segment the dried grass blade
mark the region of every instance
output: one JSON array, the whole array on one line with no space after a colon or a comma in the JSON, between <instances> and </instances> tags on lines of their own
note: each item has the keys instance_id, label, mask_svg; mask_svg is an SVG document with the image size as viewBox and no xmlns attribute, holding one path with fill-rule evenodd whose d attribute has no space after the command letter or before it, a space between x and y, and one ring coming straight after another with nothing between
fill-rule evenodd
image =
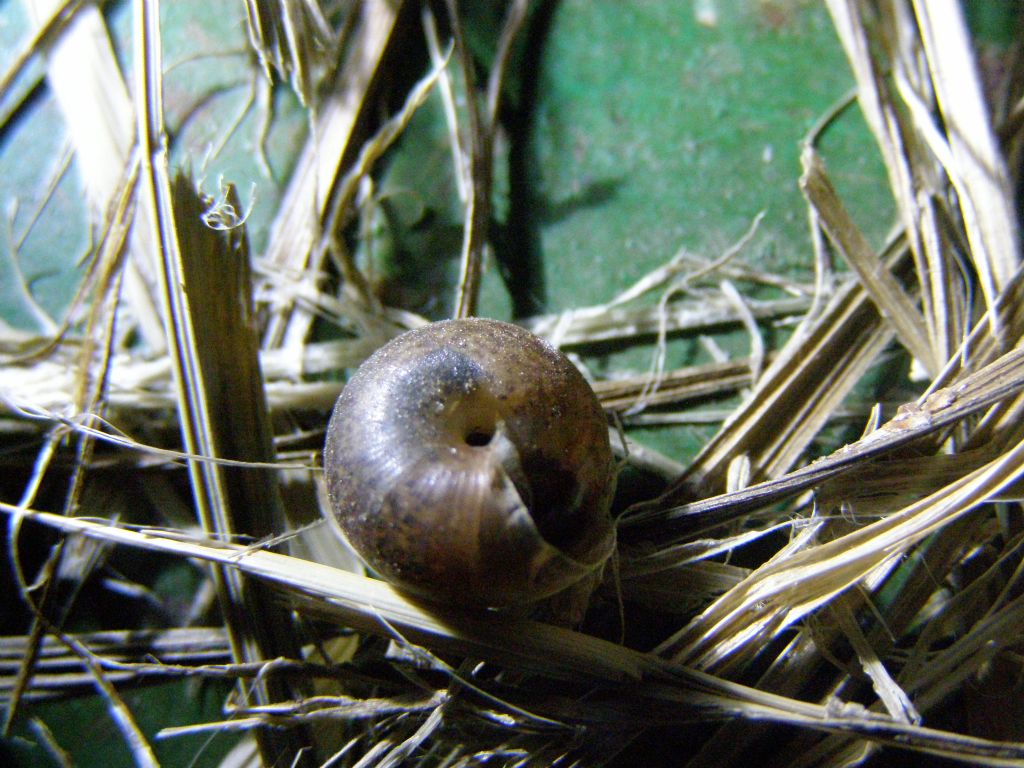
<instances>
[{"instance_id":1,"label":"dried grass blade","mask_svg":"<svg viewBox=\"0 0 1024 768\"><path fill-rule=\"evenodd\" d=\"M881 151L900 221L924 288L921 293L923 311L936 360L944 360L960 338L956 334L961 318L949 314L961 301L963 288L956 278L956 265L950 255L955 245L937 240L934 229L935 210L947 197L946 179L914 120L893 98L891 80L894 75L898 83L914 83L913 88L927 93L927 78L919 71L922 58L919 39L906 31L913 26L909 19L909 6L896 2L869 13L863 4L846 0L829 0L828 7L856 80L859 105ZM942 323L949 318L955 322L949 326Z\"/></svg>"},{"instance_id":2,"label":"dried grass blade","mask_svg":"<svg viewBox=\"0 0 1024 768\"><path fill-rule=\"evenodd\" d=\"M47 52L48 80L63 114L75 151L75 157L90 208L95 217L105 217L115 209L131 164L135 140L133 128L133 106L110 40L104 18L97 7L88 5L78 9L65 25L60 36L51 44ZM126 297L140 325L140 330L151 350L161 351L164 343L163 328L156 310L158 303L152 281L154 247L148 238L151 228L144 218L149 212L142 211L138 214L142 223L133 234L132 250L133 258L129 264L129 287ZM55 0L32 0L31 5L44 21L47 12L63 5Z\"/></svg>"},{"instance_id":3,"label":"dried grass blade","mask_svg":"<svg viewBox=\"0 0 1024 768\"><path fill-rule=\"evenodd\" d=\"M941 360L948 360L963 340L969 319L966 289L961 272L950 257L955 246L950 242L948 231L940 226L940 214L937 201L922 194L919 205L920 217L919 237L926 262L925 274L927 279L922 291L922 298L926 319L930 325L929 336L937 358Z\"/></svg>"},{"instance_id":4,"label":"dried grass blade","mask_svg":"<svg viewBox=\"0 0 1024 768\"><path fill-rule=\"evenodd\" d=\"M108 254L102 269L113 282L113 286L101 275L98 295L91 307L88 331L81 350L79 365L75 367L77 383L71 405L74 413L92 413L102 409L102 398L107 386L109 371L109 357L113 341L117 282L114 266L120 262L120 252ZM79 594L77 588L64 595L64 604L54 609L55 593L49 589L52 572L43 577L47 588L42 590L37 602L28 601L34 613L29 647L23 657L10 704L3 725L4 734L16 715L20 698L32 676L43 631L50 625L52 617L57 613L60 617L52 620L59 627ZM75 459L65 498L65 514L73 515L78 513L87 473L86 469L91 463L95 441L88 433L77 433ZM55 568L64 561L67 553L62 541L53 551ZM49 459L54 440L59 433L51 433L39 458ZM37 465L41 479L44 466ZM86 579L82 575L79 585Z\"/></svg>"},{"instance_id":5,"label":"dried grass blade","mask_svg":"<svg viewBox=\"0 0 1024 768\"><path fill-rule=\"evenodd\" d=\"M312 104L320 77L335 53L334 35L319 2L312 0L296 3L289 0L244 0L250 41L269 79L274 70L282 77L291 81L292 87L304 105Z\"/></svg>"},{"instance_id":6,"label":"dried grass blade","mask_svg":"<svg viewBox=\"0 0 1024 768\"><path fill-rule=\"evenodd\" d=\"M43 48L51 44L55 38L62 34L67 24L73 19L74 15L82 6L82 0L65 0L49 7L48 14L43 18L37 19L37 27L29 40L24 43L19 52L0 76L0 104L9 97L9 91L17 80L25 71L32 60L40 53ZM17 105L10 105L0 111L0 131L6 126Z\"/></svg>"},{"instance_id":7,"label":"dried grass blade","mask_svg":"<svg viewBox=\"0 0 1024 768\"><path fill-rule=\"evenodd\" d=\"M970 625L970 631L964 633L949 647L927 655L927 663L914 668L914 674L905 676L904 683L908 690L917 694L925 707L943 700L960 688L967 680L1005 648L1008 640L1019 636L1024 625L1024 600L1018 597L997 610L991 611L979 621Z\"/></svg>"},{"instance_id":8,"label":"dried grass blade","mask_svg":"<svg viewBox=\"0 0 1024 768\"><path fill-rule=\"evenodd\" d=\"M102 397L107 388L109 373L109 358L113 341L115 312L126 225L123 216L115 216L105 236L99 255L89 270L89 275L79 291L79 296L85 296L87 289L86 283L94 283L95 296L90 308L88 328L76 362L68 372L73 382L66 401L73 413L91 413L102 408ZM23 657L2 729L5 734L16 715L21 696L33 675L39 643L45 628L41 618L53 616L52 593L48 583L37 602L28 601L36 613L32 624L30 645ZM76 459L68 486L64 508L67 514L77 514L87 468L90 463L95 440L87 434L77 434ZM53 447L62 436L60 430L54 430L47 438L37 460L35 477L24 492L23 503L29 503L53 456ZM60 340L60 335L47 342L42 350L32 354L31 358L56 350ZM66 602L62 609L62 616L67 614L78 593L75 589L70 595L65 595ZM65 552L62 544L54 550L55 563L64 558ZM10 542L16 542L18 533L15 529Z\"/></svg>"},{"instance_id":9,"label":"dried grass blade","mask_svg":"<svg viewBox=\"0 0 1024 768\"><path fill-rule=\"evenodd\" d=\"M749 653L759 639L767 639L901 555L926 536L1000 493L1003 488L1017 480L1024 469L1024 445L1023 441L1002 456L922 500L906 507L886 518L828 542L799 552L786 559L768 563L755 571L746 581L714 603L686 629L658 650L674 658L703 667L713 666L742 648Z\"/></svg>"},{"instance_id":10,"label":"dried grass blade","mask_svg":"<svg viewBox=\"0 0 1024 768\"><path fill-rule=\"evenodd\" d=\"M47 52L48 80L63 114L73 143L88 201L94 210L102 210L120 185L122 172L130 157L133 141L131 103L101 14L97 8L88 6L77 11ZM43 17L62 3L51 0L32 0L29 4L35 12Z\"/></svg>"},{"instance_id":11,"label":"dried grass blade","mask_svg":"<svg viewBox=\"0 0 1024 768\"><path fill-rule=\"evenodd\" d=\"M386 121L374 135L363 144L356 159L335 186L323 218L320 238L312 253L312 261L319 266L325 254L330 253L336 258L347 292L364 312L372 311L379 316L384 316L386 312L374 295L366 278L358 268L345 245L340 241L338 234L354 215L354 205L360 185L369 174L376 163L400 136L429 95L447 62L447 58L440 68L429 72L410 90L399 112Z\"/></svg>"},{"instance_id":12,"label":"dried grass blade","mask_svg":"<svg viewBox=\"0 0 1024 768\"><path fill-rule=\"evenodd\" d=\"M925 627L899 674L898 683L913 697L917 708L924 713L931 712L950 696L962 691L970 678L999 655L1003 638L1020 634L1023 604L1019 598L1002 609L985 615L979 622L974 618L991 599L983 593L994 588L990 574L997 573L1019 558L1019 551L1014 555L1012 551L980 578L954 597L943 615ZM800 768L813 768L824 765L847 765L853 760L875 752L877 746L839 736L830 736L809 748L805 746L790 764ZM952 525L949 530L957 550L962 550L964 541L970 538L969 528L977 529L977 521L964 518ZM959 633L960 639L949 646L936 651L935 644L942 632L948 629L950 622L958 622L964 629ZM929 545L929 562L926 577L928 594L934 592L935 583L947 569L930 558L932 549ZM793 681L799 688L799 680L813 673L813 667L804 671L806 675L784 663L786 682ZM895 622L894 631L899 632L908 625L890 610L886 615L886 623ZM923 599L914 601L908 606L900 605L901 611L913 614L923 603ZM931 570L933 564L940 566L936 573Z\"/></svg>"},{"instance_id":13,"label":"dried grass blade","mask_svg":"<svg viewBox=\"0 0 1024 768\"><path fill-rule=\"evenodd\" d=\"M662 310L657 307L638 307L634 308L595 306L566 311L555 315L536 316L522 321L522 325L535 334L545 338L557 347L568 347L622 340L630 340L657 335L662 326L666 333L684 332L740 322L740 316L735 306L722 296L713 296L706 299L673 301L666 304ZM765 320L796 316L805 313L811 304L809 299L801 297L760 301L748 301L748 307L756 318Z\"/></svg>"},{"instance_id":14,"label":"dried grass blade","mask_svg":"<svg viewBox=\"0 0 1024 768\"><path fill-rule=\"evenodd\" d=\"M347 52L333 86L319 104L310 136L299 157L271 228L269 241L264 257L278 272L304 276L300 279L314 292L319 281L320 264L310 260L314 246L322 237L324 219L343 170L356 156L358 130L368 97L382 72L381 64L393 41L399 12L403 4L380 0L368 0L359 4L359 19L347 45ZM301 345L307 337L312 319L289 303L269 316L264 342L265 347Z\"/></svg>"},{"instance_id":15,"label":"dried grass blade","mask_svg":"<svg viewBox=\"0 0 1024 768\"><path fill-rule=\"evenodd\" d=\"M857 85L858 102L867 123L880 149L889 177L891 189L900 211L902 221L911 238L911 246L913 251L914 216L907 204L915 200L913 185L914 174L909 151L902 132L899 116L895 110L886 79L880 70L882 65L872 53L872 42L869 37L864 18L869 8L856 0L826 0L837 33L844 48Z\"/></svg>"},{"instance_id":16,"label":"dried grass blade","mask_svg":"<svg viewBox=\"0 0 1024 768\"><path fill-rule=\"evenodd\" d=\"M190 660L214 663L228 659L228 648L226 635L222 627L175 627L163 629L106 630L65 635L90 650L96 656L121 660L136 659L141 660L155 657L175 663L186 663ZM45 637L40 646L40 661L48 672L80 667L79 656L68 652L67 645L55 637ZM0 636L0 670L6 672L15 668L28 649L29 639L25 636ZM9 690L5 677L0 685L0 691Z\"/></svg>"},{"instance_id":17,"label":"dried grass blade","mask_svg":"<svg viewBox=\"0 0 1024 768\"><path fill-rule=\"evenodd\" d=\"M466 90L465 100L468 136L465 140L469 150L461 153L469 158L469 196L466 208L460 272L455 302L454 317L463 318L475 315L485 246L488 241L491 211L495 135L498 127L499 109L505 71L514 41L526 20L530 0L513 0L509 3L487 89L487 109L481 114L475 92L474 62L463 38L460 14L457 1L448 0L447 7L458 60L462 67L463 82Z\"/></svg>"},{"instance_id":18,"label":"dried grass blade","mask_svg":"<svg viewBox=\"0 0 1024 768\"><path fill-rule=\"evenodd\" d=\"M893 679L885 665L857 622L850 599L843 595L832 602L829 607L832 614L836 616L842 632L849 641L862 668L869 678L878 697L892 717L907 723L919 724L922 718L905 690Z\"/></svg>"},{"instance_id":19,"label":"dried grass blade","mask_svg":"<svg viewBox=\"0 0 1024 768\"><path fill-rule=\"evenodd\" d=\"M217 562L277 584L299 598L304 595L306 610L326 613L357 629L392 636L397 632L411 641L461 655L490 659L557 678L584 679L611 686L622 697L634 697L673 721L693 719L695 710L707 718L742 717L867 738L875 741L989 765L1010 765L1024 759L1024 744L990 741L906 724L854 707L845 709L808 703L749 688L646 654L565 629L521 619L427 613L381 582L325 566L269 552L183 537L172 532L134 531L84 519L74 519L0 503L0 511L21 514L42 524L113 542Z\"/></svg>"},{"instance_id":20,"label":"dried grass blade","mask_svg":"<svg viewBox=\"0 0 1024 768\"><path fill-rule=\"evenodd\" d=\"M876 310L859 285L848 284L832 300L821 315L798 329L763 375L743 406L737 409L676 482L660 497L632 508L623 519L627 527L661 516L659 511L724 490L728 466L735 457L746 454L751 460L754 479L781 474L791 466L845 395L891 338L891 333L881 322Z\"/></svg>"},{"instance_id":21,"label":"dried grass blade","mask_svg":"<svg viewBox=\"0 0 1024 768\"><path fill-rule=\"evenodd\" d=\"M1020 265L1018 218L1011 181L989 117L989 110L977 69L974 51L960 5L952 0L912 0L943 125L950 147L954 166L947 169L955 187L973 260L982 276L991 276L982 280L990 305L998 291L1005 287Z\"/></svg>"},{"instance_id":22,"label":"dried grass blade","mask_svg":"<svg viewBox=\"0 0 1024 768\"><path fill-rule=\"evenodd\" d=\"M168 174L167 137L163 121L162 60L157 0L139 0L137 8L136 53L139 92L138 127L143 158L142 195L155 223L154 240L160 243L162 305L178 396L178 413L186 451L199 456L217 457L234 447L227 430L246 427L240 434L253 437L249 453L265 451L271 440L262 406L262 380L258 370L244 238L237 231L222 238L200 222L201 207L195 194L181 178L173 188ZM214 574L221 606L236 660L253 661L294 651L294 641L287 636L288 614L265 596L263 589L229 570ZM266 503L273 510L272 479L265 474L250 479L238 474L230 478L221 466L208 462L189 461L189 471L197 514L204 529L218 536L233 537L237 532L263 536L276 530L268 520L258 521L264 528L236 527L237 522L253 523L242 518L246 502ZM258 736L265 761L273 763L282 753L301 761L307 739L300 733L260 732ZM260 704L291 696L288 685L272 678L254 687L251 693ZM236 413L231 404L247 392L251 396ZM226 366L221 354L234 353L235 357ZM247 486L254 479L256 492L253 496ZM251 690L239 688L245 702Z\"/></svg>"},{"instance_id":23,"label":"dried grass blade","mask_svg":"<svg viewBox=\"0 0 1024 768\"><path fill-rule=\"evenodd\" d=\"M651 406L677 403L690 399L733 392L750 384L752 380L750 359L742 359L726 362L691 366L665 373L659 381L657 390L644 395L644 402ZM592 382L592 387L603 407L610 410L622 410L633 407L650 382L649 376L631 376L626 378Z\"/></svg>"},{"instance_id":24,"label":"dried grass blade","mask_svg":"<svg viewBox=\"0 0 1024 768\"><path fill-rule=\"evenodd\" d=\"M929 342L926 323L914 302L876 254L850 216L835 191L816 152L808 144L802 154L803 173L800 182L800 186L830 239L857 274L865 289L877 306L881 315L892 325L900 341L925 367L933 377L938 371L939 363Z\"/></svg>"},{"instance_id":25,"label":"dried grass blade","mask_svg":"<svg viewBox=\"0 0 1024 768\"><path fill-rule=\"evenodd\" d=\"M1018 272L993 305L975 324L955 355L951 356L941 373L931 384L930 390L946 387L952 382L968 373L991 363L1008 350L1018 345L1019 339L1024 338L1024 268Z\"/></svg>"},{"instance_id":26,"label":"dried grass blade","mask_svg":"<svg viewBox=\"0 0 1024 768\"><path fill-rule=\"evenodd\" d=\"M407 716L434 711L448 699L443 692L430 693L423 692L387 698L381 697L359 699L345 696L320 696L297 702L289 702L261 707L238 708L233 711L231 719L183 726L161 728L157 738L168 738L202 733L249 730L262 725L287 727L299 722L314 722L328 720L352 722L385 718L391 716Z\"/></svg>"},{"instance_id":27,"label":"dried grass blade","mask_svg":"<svg viewBox=\"0 0 1024 768\"><path fill-rule=\"evenodd\" d=\"M933 391L915 403L902 406L896 417L856 442L787 475L738 491L668 509L635 505L619 524L619 540L625 544L653 539L663 545L798 494L859 465L863 462L942 429L1019 393L1024 387L1024 350L1013 350L984 368L946 388ZM658 553L648 553L641 556L644 561L659 558Z\"/></svg>"},{"instance_id":28,"label":"dried grass blade","mask_svg":"<svg viewBox=\"0 0 1024 768\"><path fill-rule=\"evenodd\" d=\"M492 175L492 135L485 117L481 115L476 92L475 64L465 42L459 4L453 0L446 0L446 10L452 34L456 59L460 67L465 91L463 102L466 113L466 136L460 136L460 155L468 159L466 180L468 184L460 262L460 275L457 286L454 316L460 319L474 315L487 228L490 220L490 202Z\"/></svg>"},{"instance_id":29,"label":"dried grass blade","mask_svg":"<svg viewBox=\"0 0 1024 768\"><path fill-rule=\"evenodd\" d=\"M63 640L78 654L91 675L102 698L106 701L111 718L122 735L132 754L135 764L141 768L159 768L159 763L149 743L124 700L113 684L108 680L104 671L87 648L82 646L69 636L64 636Z\"/></svg>"}]
</instances>

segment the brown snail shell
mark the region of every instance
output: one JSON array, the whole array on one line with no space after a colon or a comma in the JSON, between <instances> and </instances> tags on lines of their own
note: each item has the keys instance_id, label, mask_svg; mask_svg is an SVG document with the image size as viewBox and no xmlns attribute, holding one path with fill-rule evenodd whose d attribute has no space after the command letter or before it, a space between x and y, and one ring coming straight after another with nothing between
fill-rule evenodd
<instances>
[{"instance_id":1,"label":"brown snail shell","mask_svg":"<svg viewBox=\"0 0 1024 768\"><path fill-rule=\"evenodd\" d=\"M351 545L374 571L403 591L434 601L464 605L500 607L533 603L598 573L614 547L614 529L608 512L616 481L606 421L597 399L579 372L560 352L518 326L493 320L463 319L435 323L397 337L369 357L348 382L336 404L327 431L324 464L334 518Z\"/></svg>"}]
</instances>

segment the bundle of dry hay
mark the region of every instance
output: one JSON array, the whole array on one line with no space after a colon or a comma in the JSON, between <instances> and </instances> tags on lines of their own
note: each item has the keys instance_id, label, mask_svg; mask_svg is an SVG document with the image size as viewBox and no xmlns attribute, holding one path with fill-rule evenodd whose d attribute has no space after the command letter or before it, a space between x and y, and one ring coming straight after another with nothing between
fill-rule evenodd
<instances>
[{"instance_id":1,"label":"bundle of dry hay","mask_svg":"<svg viewBox=\"0 0 1024 768\"><path fill-rule=\"evenodd\" d=\"M60 738L31 716L37 702L89 694L101 697L138 765L158 763L151 742L193 733L242 734L227 761L270 765L576 765L621 764L826 766L855 764L890 746L984 765L1024 765L1021 719L1024 523L1015 490L1024 460L1024 295L1015 191L1024 111L1019 79L1007 75L997 100L986 97L961 13L953 0L827 3L857 83L856 100L882 152L899 216L886 250L878 254L852 221L808 137L801 182L816 237L815 265L838 253L852 269L795 298L758 302L724 291L714 300L679 300L678 283L738 269L724 257L698 265L680 257L603 305L531 320L528 327L564 347L614 339L633 344L732 322L755 328L762 318L801 318L779 350L756 348L750 359L666 372L660 360L652 375L594 382L599 398L628 425L662 417L644 411L746 386L750 391L697 457L664 456L616 432L617 449L627 462L665 480L663 492L623 510L617 554L589 622L578 632L516 616L427 611L368 575L318 524L324 500L318 462L324 419L348 371L383 342L424 319L379 301L349 246L369 175L433 88L451 105L453 150L466 191L466 218L455 314L474 314L489 218L491 172L502 79L531 4L512 1L480 101L457 91L475 77L454 2L422 13L435 65L368 138L365 133L402 28L422 15L411 3L365 0L328 15L318 3L245 2L251 42L269 76L288 80L307 105L312 128L252 273L243 211L231 188L212 199L169 170L158 3L141 0L134 5L134 65L123 73L110 46L104 19L92 3L35 3L37 27L2 84L43 55L100 225L67 320L40 334L5 332L0 380L7 556L26 627L1 641L7 733L29 734L61 760ZM158 569L189 558L204 576L175 622L142 630L117 611L93 609L96 631L74 632L65 621L84 589L125 548L141 549ZM858 440L811 462L807 453L859 380L895 341L931 383L884 424L877 412ZM169 678L237 680L221 720L144 732L123 695L130 687ZM342 329L335 340L314 341L318 324ZM623 606L626 642L615 624Z\"/></svg>"}]
</instances>

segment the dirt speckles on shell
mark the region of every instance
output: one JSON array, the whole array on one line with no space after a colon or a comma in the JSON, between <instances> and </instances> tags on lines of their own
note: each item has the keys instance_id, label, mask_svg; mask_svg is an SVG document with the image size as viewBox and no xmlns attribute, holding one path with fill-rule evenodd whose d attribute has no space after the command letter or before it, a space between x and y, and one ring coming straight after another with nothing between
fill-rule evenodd
<instances>
[{"instance_id":1,"label":"dirt speckles on shell","mask_svg":"<svg viewBox=\"0 0 1024 768\"><path fill-rule=\"evenodd\" d=\"M608 510L615 482L605 416L584 378L562 354L522 328L493 320L447 320L403 334L373 354L352 378L336 404L327 435L325 466L334 515L352 545L372 569L401 588L432 600L499 607L533 602L563 589L601 568L615 542Z\"/></svg>"}]
</instances>

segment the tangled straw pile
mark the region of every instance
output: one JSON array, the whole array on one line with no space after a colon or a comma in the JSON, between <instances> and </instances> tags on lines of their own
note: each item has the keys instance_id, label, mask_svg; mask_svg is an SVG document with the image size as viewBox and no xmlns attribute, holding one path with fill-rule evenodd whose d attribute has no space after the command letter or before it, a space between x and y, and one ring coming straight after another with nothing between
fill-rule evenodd
<instances>
[{"instance_id":1,"label":"tangled straw pile","mask_svg":"<svg viewBox=\"0 0 1024 768\"><path fill-rule=\"evenodd\" d=\"M81 283L61 323L38 311L39 334L6 329L0 342L0 429L4 441L6 552L23 626L0 642L7 732L19 750L31 739L62 760L61 738L31 716L38 703L91 694L101 697L137 765L157 764L153 744L197 733L238 734L230 760L279 765L586 765L619 764L831 766L868 761L891 746L984 765L1024 765L1020 686L1024 677L1024 525L1017 488L1024 462L1024 292L1017 201L1024 105L1015 58L987 93L958 4L950 0L828 1L829 11L857 84L855 98L885 162L898 217L885 251L877 253L847 211L816 148L828 118L806 139L801 182L813 231L814 288L738 265L731 260L757 228L717 260L679 256L603 304L523 322L562 347L656 342L652 372L595 380L595 391L618 422L617 451L636 472L662 480L659 490L621 510L618 553L586 623L577 632L516 616L428 612L367 575L317 523L324 500L317 465L323 425L342 376L387 339L426 320L382 302L354 249L376 169L430 93L445 103L466 211L454 313L474 314L490 227L503 78L535 8L525 0L510 3L481 95L456 3L431 9L383 0L349 4L245 2L251 44L267 77L291 83L312 127L274 212L265 249L249 254L246 214L230 186L209 197L170 169L158 2L141 0L133 5L133 63L123 71L108 40L107 22L92 3L34 3L37 28L0 82L4 94L39 60L45 60L48 89L63 114L96 224ZM199 573L181 611L160 627L139 627L79 599L102 578L109 602L147 589L111 578L106 565L133 548L146 553L152 573ZM860 439L815 459L819 440L872 366L897 348L927 387L889 418L873 412ZM163 723L155 735L141 727L125 692L169 677L236 681L221 720L197 724ZM750 389L697 456L663 455L633 440L631 426L691 417L663 410L741 388ZM725 324L747 327L753 340L750 357L666 371L665 344ZM410 28L426 36L432 67L381 120L379 94ZM796 328L776 350L760 342L759 323L793 319ZM787 297L742 297L723 276L788 289ZM724 287L704 299L678 298L711 278ZM2 112L4 124L18 119L21 103Z\"/></svg>"}]
</instances>

